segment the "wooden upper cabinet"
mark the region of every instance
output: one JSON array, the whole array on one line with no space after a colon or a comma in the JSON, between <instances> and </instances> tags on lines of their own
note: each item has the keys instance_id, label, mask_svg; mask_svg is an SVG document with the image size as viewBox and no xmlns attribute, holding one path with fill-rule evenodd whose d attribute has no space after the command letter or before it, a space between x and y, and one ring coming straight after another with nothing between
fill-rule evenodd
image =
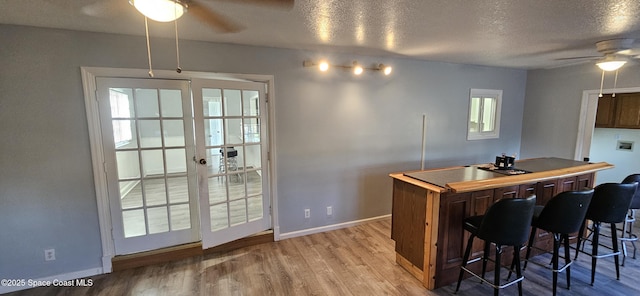
<instances>
[{"instance_id":1,"label":"wooden upper cabinet","mask_svg":"<svg viewBox=\"0 0 640 296\"><path fill-rule=\"evenodd\" d=\"M617 128L640 129L640 93L628 93L626 94L617 94L615 98L609 94L599 98L596 117L595 127L608 128Z\"/></svg>"},{"instance_id":2,"label":"wooden upper cabinet","mask_svg":"<svg viewBox=\"0 0 640 296\"><path fill-rule=\"evenodd\" d=\"M607 94L602 97L598 99L597 111L596 116L595 127L611 128L614 127L615 111L615 105L616 99L611 94Z\"/></svg>"},{"instance_id":3,"label":"wooden upper cabinet","mask_svg":"<svg viewBox=\"0 0 640 296\"><path fill-rule=\"evenodd\" d=\"M627 128L640 129L640 94L636 93L631 94L620 94L616 99L616 114L615 127L620 128Z\"/></svg>"}]
</instances>

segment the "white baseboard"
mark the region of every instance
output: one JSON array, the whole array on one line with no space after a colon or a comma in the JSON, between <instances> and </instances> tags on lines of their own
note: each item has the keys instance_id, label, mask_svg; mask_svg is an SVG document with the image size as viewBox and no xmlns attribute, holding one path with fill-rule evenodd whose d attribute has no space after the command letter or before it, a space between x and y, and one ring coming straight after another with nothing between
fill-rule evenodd
<instances>
[{"instance_id":1,"label":"white baseboard","mask_svg":"<svg viewBox=\"0 0 640 296\"><path fill-rule=\"evenodd\" d=\"M8 293L37 287L36 282L43 283L49 282L53 283L54 281L59 282L68 281L83 278L90 277L96 275L103 274L103 268L91 268L93 269L88 269L74 272L56 275L42 278L34 279L19 279L15 278L11 280L24 280L24 284L20 283L19 282L19 286L8 286L0 285L0 294Z\"/></svg>"},{"instance_id":2,"label":"white baseboard","mask_svg":"<svg viewBox=\"0 0 640 296\"><path fill-rule=\"evenodd\" d=\"M329 225L313 228L306 229L285 233L280 234L276 240L280 240L302 236L318 233L334 230L350 227L366 223L368 223L389 218L392 214L387 214L389 215L385 215L347 222Z\"/></svg>"}]
</instances>

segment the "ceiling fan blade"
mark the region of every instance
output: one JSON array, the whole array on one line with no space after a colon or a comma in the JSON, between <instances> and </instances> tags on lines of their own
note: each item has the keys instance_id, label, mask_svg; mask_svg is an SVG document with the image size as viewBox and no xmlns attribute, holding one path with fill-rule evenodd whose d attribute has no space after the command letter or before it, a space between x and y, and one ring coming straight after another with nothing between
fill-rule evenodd
<instances>
[{"instance_id":1,"label":"ceiling fan blade","mask_svg":"<svg viewBox=\"0 0 640 296\"><path fill-rule=\"evenodd\" d=\"M216 1L232 2L234 3L249 4L265 6L268 6L278 8L290 9L294 6L295 0L213 0Z\"/></svg>"},{"instance_id":2,"label":"ceiling fan blade","mask_svg":"<svg viewBox=\"0 0 640 296\"><path fill-rule=\"evenodd\" d=\"M188 4L188 14L192 15L201 21L212 27L213 29L222 33L232 33L241 31L245 29L243 26L218 13L195 1L189 1Z\"/></svg>"},{"instance_id":3,"label":"ceiling fan blade","mask_svg":"<svg viewBox=\"0 0 640 296\"><path fill-rule=\"evenodd\" d=\"M579 56L581 57L577 57L559 58L554 59L556 60L580 60L595 59L602 58L602 56Z\"/></svg>"}]
</instances>

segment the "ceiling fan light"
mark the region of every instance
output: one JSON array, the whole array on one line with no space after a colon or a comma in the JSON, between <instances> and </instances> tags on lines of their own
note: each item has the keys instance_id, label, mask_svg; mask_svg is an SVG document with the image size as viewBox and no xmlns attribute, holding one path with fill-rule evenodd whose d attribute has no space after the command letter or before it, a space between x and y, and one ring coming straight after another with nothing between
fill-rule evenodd
<instances>
[{"instance_id":1,"label":"ceiling fan light","mask_svg":"<svg viewBox=\"0 0 640 296\"><path fill-rule=\"evenodd\" d=\"M321 61L318 65L319 70L323 72L325 72L329 69L329 65L328 62L324 61Z\"/></svg>"},{"instance_id":2,"label":"ceiling fan light","mask_svg":"<svg viewBox=\"0 0 640 296\"><path fill-rule=\"evenodd\" d=\"M596 63L597 66L604 71L613 71L617 70L625 64L627 62L624 60L606 60L608 61L604 61Z\"/></svg>"},{"instance_id":3,"label":"ceiling fan light","mask_svg":"<svg viewBox=\"0 0 640 296\"><path fill-rule=\"evenodd\" d=\"M144 15L149 18L156 21L163 22L168 22L173 21L179 18L184 14L185 10L185 6L178 1L170 0L130 0L130 3L139 11Z\"/></svg>"},{"instance_id":4,"label":"ceiling fan light","mask_svg":"<svg viewBox=\"0 0 640 296\"><path fill-rule=\"evenodd\" d=\"M356 75L360 75L364 72L364 68L357 63L358 62L353 62L353 73Z\"/></svg>"},{"instance_id":5,"label":"ceiling fan light","mask_svg":"<svg viewBox=\"0 0 640 296\"><path fill-rule=\"evenodd\" d=\"M382 71L385 76L386 76L390 75L392 71L392 67L388 65L380 64L379 63L378 70Z\"/></svg>"}]
</instances>

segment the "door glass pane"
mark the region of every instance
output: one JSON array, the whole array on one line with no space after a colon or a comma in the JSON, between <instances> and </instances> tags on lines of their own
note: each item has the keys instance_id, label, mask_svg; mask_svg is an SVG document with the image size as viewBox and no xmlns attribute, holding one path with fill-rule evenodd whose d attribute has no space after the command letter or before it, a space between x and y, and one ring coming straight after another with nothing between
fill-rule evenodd
<instances>
[{"instance_id":1,"label":"door glass pane","mask_svg":"<svg viewBox=\"0 0 640 296\"><path fill-rule=\"evenodd\" d=\"M161 147L162 145L162 140L160 137L161 133L160 126L160 120L139 120L140 146L144 148Z\"/></svg>"},{"instance_id":2,"label":"door glass pane","mask_svg":"<svg viewBox=\"0 0 640 296\"><path fill-rule=\"evenodd\" d=\"M142 197L142 192L140 182L136 180L137 181L121 181L119 182L121 201L121 209L127 209L141 207L143 206Z\"/></svg>"},{"instance_id":3,"label":"door glass pane","mask_svg":"<svg viewBox=\"0 0 640 296\"><path fill-rule=\"evenodd\" d=\"M243 199L235 201L229 202L230 211L230 215L231 225L233 226L239 224L246 223L247 221L247 213L246 200L244 199Z\"/></svg>"},{"instance_id":4,"label":"door glass pane","mask_svg":"<svg viewBox=\"0 0 640 296\"><path fill-rule=\"evenodd\" d=\"M164 164L163 159L162 150L158 149L156 150L145 150L141 152L142 156L143 166L144 171L143 173L145 177L156 175L164 175Z\"/></svg>"},{"instance_id":5,"label":"door glass pane","mask_svg":"<svg viewBox=\"0 0 640 296\"><path fill-rule=\"evenodd\" d=\"M209 203L214 204L226 201L227 199L226 182L224 182L225 176L217 176L208 178Z\"/></svg>"},{"instance_id":6,"label":"door glass pane","mask_svg":"<svg viewBox=\"0 0 640 296\"><path fill-rule=\"evenodd\" d=\"M261 173L260 169L255 171L248 171L246 174L246 179L247 195L250 196L257 195L262 193L262 180Z\"/></svg>"},{"instance_id":7,"label":"door glass pane","mask_svg":"<svg viewBox=\"0 0 640 296\"><path fill-rule=\"evenodd\" d=\"M220 89L212 89L202 88L203 102L203 115L206 117L217 117L222 116L222 97Z\"/></svg>"},{"instance_id":8,"label":"door glass pane","mask_svg":"<svg viewBox=\"0 0 640 296\"><path fill-rule=\"evenodd\" d=\"M219 172L220 174L225 173L235 174L238 170L242 170L243 165L242 161L243 149L240 147L224 147L219 149L220 154L221 152Z\"/></svg>"},{"instance_id":9,"label":"door glass pane","mask_svg":"<svg viewBox=\"0 0 640 296\"><path fill-rule=\"evenodd\" d=\"M224 99L224 116L241 116L242 114L241 99L241 95L240 90L235 90L223 89Z\"/></svg>"},{"instance_id":10,"label":"door glass pane","mask_svg":"<svg viewBox=\"0 0 640 296\"><path fill-rule=\"evenodd\" d=\"M229 226L228 219L227 204L225 203L210 206L211 227L211 231L214 231L230 227Z\"/></svg>"},{"instance_id":11,"label":"door glass pane","mask_svg":"<svg viewBox=\"0 0 640 296\"><path fill-rule=\"evenodd\" d=\"M148 220L149 228L149 234L165 232L169 231L168 222L168 215L166 207L156 207L154 208L149 208L147 211Z\"/></svg>"},{"instance_id":12,"label":"door glass pane","mask_svg":"<svg viewBox=\"0 0 640 296\"><path fill-rule=\"evenodd\" d=\"M225 128L226 144L243 144L242 119L225 119L224 124L225 124Z\"/></svg>"},{"instance_id":13,"label":"door glass pane","mask_svg":"<svg viewBox=\"0 0 640 296\"><path fill-rule=\"evenodd\" d=\"M112 122L113 134L115 147L116 149L133 148L137 148L137 138L135 126L135 121L131 120L126 120L114 119Z\"/></svg>"},{"instance_id":14,"label":"door glass pane","mask_svg":"<svg viewBox=\"0 0 640 296\"><path fill-rule=\"evenodd\" d=\"M210 146L219 146L224 144L224 138L222 134L222 129L223 119L204 119L205 141L205 145Z\"/></svg>"},{"instance_id":15,"label":"door glass pane","mask_svg":"<svg viewBox=\"0 0 640 296\"><path fill-rule=\"evenodd\" d=\"M125 179L140 178L140 169L139 164L138 151L116 151L116 162L118 170L118 175L119 179Z\"/></svg>"},{"instance_id":16,"label":"door glass pane","mask_svg":"<svg viewBox=\"0 0 640 296\"><path fill-rule=\"evenodd\" d=\"M207 148L206 151L206 155L205 153L207 164L206 163L208 175L209 174L219 174L224 169L219 165L223 164L222 159L220 152L219 153L220 148Z\"/></svg>"},{"instance_id":17,"label":"door glass pane","mask_svg":"<svg viewBox=\"0 0 640 296\"><path fill-rule=\"evenodd\" d=\"M249 91L245 90L244 92L243 90L243 115L246 116L259 116L260 112L259 107L259 92L257 91Z\"/></svg>"},{"instance_id":18,"label":"door glass pane","mask_svg":"<svg viewBox=\"0 0 640 296\"><path fill-rule=\"evenodd\" d=\"M165 147L185 146L184 127L182 120L163 120L163 134L165 143Z\"/></svg>"},{"instance_id":19,"label":"door glass pane","mask_svg":"<svg viewBox=\"0 0 640 296\"><path fill-rule=\"evenodd\" d=\"M145 221L144 212L141 208L137 210L126 210L122 212L123 217L124 233L124 237L131 237L138 236L146 234L146 225Z\"/></svg>"},{"instance_id":20,"label":"door glass pane","mask_svg":"<svg viewBox=\"0 0 640 296\"><path fill-rule=\"evenodd\" d=\"M234 200L238 199L245 198L246 194L245 189L245 183L243 179L244 175L245 174L233 174L235 175L230 175L228 176L228 180L229 200Z\"/></svg>"},{"instance_id":21,"label":"door glass pane","mask_svg":"<svg viewBox=\"0 0 640 296\"><path fill-rule=\"evenodd\" d=\"M160 94L162 113L162 117L183 117L182 106L181 90L164 89L160 89Z\"/></svg>"},{"instance_id":22,"label":"door glass pane","mask_svg":"<svg viewBox=\"0 0 640 296\"><path fill-rule=\"evenodd\" d=\"M258 195L260 196L251 197L247 199L248 203L248 211L249 221L260 219L263 217L263 206L262 195Z\"/></svg>"},{"instance_id":23,"label":"door glass pane","mask_svg":"<svg viewBox=\"0 0 640 296\"><path fill-rule=\"evenodd\" d=\"M146 203L147 206L162 205L167 203L166 189L165 184L165 179L146 179L142 181Z\"/></svg>"},{"instance_id":24,"label":"door glass pane","mask_svg":"<svg viewBox=\"0 0 640 296\"><path fill-rule=\"evenodd\" d=\"M245 118L244 121L244 126L245 142L248 143L259 143L260 141L260 123L258 118Z\"/></svg>"},{"instance_id":25,"label":"door glass pane","mask_svg":"<svg viewBox=\"0 0 640 296\"><path fill-rule=\"evenodd\" d=\"M138 117L142 118L155 117L155 118L159 117L158 94L156 89L136 89L136 109Z\"/></svg>"},{"instance_id":26,"label":"door glass pane","mask_svg":"<svg viewBox=\"0 0 640 296\"><path fill-rule=\"evenodd\" d=\"M182 149L169 149L165 150L167 162L167 173L169 174L182 173L186 173L187 169L186 160L186 153L185 149L181 148Z\"/></svg>"},{"instance_id":27,"label":"door glass pane","mask_svg":"<svg viewBox=\"0 0 640 296\"><path fill-rule=\"evenodd\" d=\"M189 201L188 190L188 182L187 177L173 177L171 178L167 178L167 182L168 194L170 203L176 203L187 202Z\"/></svg>"},{"instance_id":28,"label":"door glass pane","mask_svg":"<svg viewBox=\"0 0 640 296\"><path fill-rule=\"evenodd\" d=\"M110 106L112 118L134 118L135 114L133 106L133 99L132 90L129 88L110 88L109 91Z\"/></svg>"},{"instance_id":29,"label":"door glass pane","mask_svg":"<svg viewBox=\"0 0 640 296\"><path fill-rule=\"evenodd\" d=\"M182 204L180 205L175 205L170 207L171 226L171 230L176 230L187 229L191 228L190 217L190 210L188 204Z\"/></svg>"},{"instance_id":30,"label":"door glass pane","mask_svg":"<svg viewBox=\"0 0 640 296\"><path fill-rule=\"evenodd\" d=\"M261 168L262 155L261 154L261 146L259 145L247 145L246 147L245 145L244 161L243 163L247 170L248 169L254 169Z\"/></svg>"}]
</instances>

